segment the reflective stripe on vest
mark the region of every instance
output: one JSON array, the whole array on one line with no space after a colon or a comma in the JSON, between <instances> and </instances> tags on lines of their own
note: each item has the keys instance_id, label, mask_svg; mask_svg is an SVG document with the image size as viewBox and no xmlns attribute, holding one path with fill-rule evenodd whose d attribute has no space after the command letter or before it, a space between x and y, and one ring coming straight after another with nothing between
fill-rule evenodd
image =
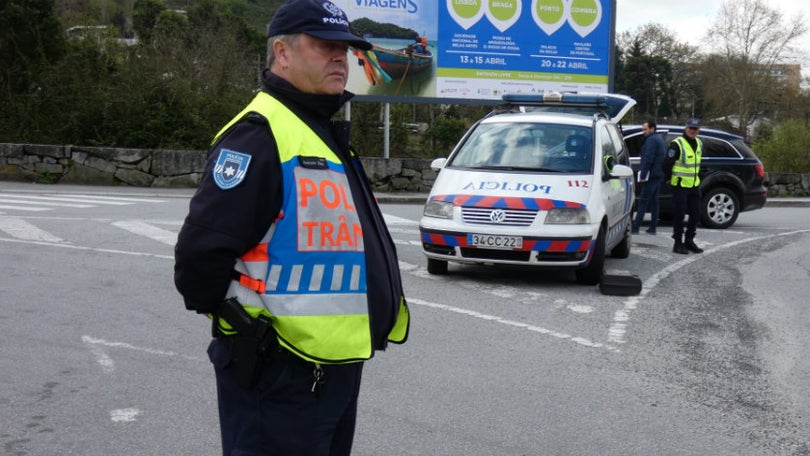
<instances>
[{"instance_id":1,"label":"reflective stripe on vest","mask_svg":"<svg viewBox=\"0 0 810 456\"><path fill-rule=\"evenodd\" d=\"M672 170L671 185L686 188L698 187L700 183L699 172L702 153L702 141L698 138L696 138L697 149L694 151L682 135L673 140L679 145L681 151L679 159L673 165Z\"/></svg>"},{"instance_id":2,"label":"reflective stripe on vest","mask_svg":"<svg viewBox=\"0 0 810 456\"><path fill-rule=\"evenodd\" d=\"M237 261L235 268L240 275L231 282L227 296L235 296L251 315L265 314L272 320L281 344L301 357L315 362L338 363L358 361L370 358L373 352L366 286L366 269L362 230L344 166L332 150L297 116L267 93L260 92L237 118L241 118L249 112L256 112L267 118L278 148L283 176L284 192L281 214L258 244ZM221 130L220 134L233 125L233 120Z\"/></svg>"}]
</instances>

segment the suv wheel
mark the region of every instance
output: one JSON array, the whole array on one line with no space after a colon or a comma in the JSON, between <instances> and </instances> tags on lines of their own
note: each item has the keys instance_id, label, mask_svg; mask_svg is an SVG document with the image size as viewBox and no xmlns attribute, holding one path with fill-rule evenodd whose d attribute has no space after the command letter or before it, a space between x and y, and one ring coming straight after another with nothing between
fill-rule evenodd
<instances>
[{"instance_id":1,"label":"suv wheel","mask_svg":"<svg viewBox=\"0 0 810 456\"><path fill-rule=\"evenodd\" d=\"M721 187L709 190L702 198L701 223L708 228L721 229L726 229L734 224L740 212L740 204L739 199L733 191L727 188Z\"/></svg>"},{"instance_id":2,"label":"suv wheel","mask_svg":"<svg viewBox=\"0 0 810 456\"><path fill-rule=\"evenodd\" d=\"M601 227L597 236L590 262L586 267L575 270L576 280L579 284L588 285L595 285L599 283L604 272L606 240L606 231L604 227Z\"/></svg>"}]
</instances>

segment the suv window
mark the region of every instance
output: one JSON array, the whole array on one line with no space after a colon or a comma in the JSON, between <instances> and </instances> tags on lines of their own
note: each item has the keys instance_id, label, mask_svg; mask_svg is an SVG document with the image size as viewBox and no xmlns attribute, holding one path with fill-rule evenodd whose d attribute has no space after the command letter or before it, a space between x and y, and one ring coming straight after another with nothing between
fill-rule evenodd
<instances>
[{"instance_id":1,"label":"suv window","mask_svg":"<svg viewBox=\"0 0 810 456\"><path fill-rule=\"evenodd\" d=\"M722 140L711 138L701 137L699 136L703 143L703 156L706 157L731 158L740 158L740 156L734 148L727 142Z\"/></svg>"},{"instance_id":2,"label":"suv window","mask_svg":"<svg viewBox=\"0 0 810 456\"><path fill-rule=\"evenodd\" d=\"M630 157L640 157L641 147L644 140L644 136L640 133L632 136L625 138L625 142Z\"/></svg>"}]
</instances>

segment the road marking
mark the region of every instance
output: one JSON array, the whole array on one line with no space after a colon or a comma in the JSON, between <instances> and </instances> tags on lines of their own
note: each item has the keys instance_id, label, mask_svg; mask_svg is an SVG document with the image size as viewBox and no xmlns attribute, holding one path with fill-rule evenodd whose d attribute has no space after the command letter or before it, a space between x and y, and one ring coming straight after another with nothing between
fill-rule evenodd
<instances>
[{"instance_id":1,"label":"road marking","mask_svg":"<svg viewBox=\"0 0 810 456\"><path fill-rule=\"evenodd\" d=\"M40 196L28 196L4 195L0 194L0 196L18 198L20 203L23 204L29 203L28 200L41 201L64 202L71 202L88 203L106 205L115 205L120 206L133 204L135 202L128 199L102 199L102 197L85 197L81 195L69 196L54 196L50 197Z\"/></svg>"},{"instance_id":2,"label":"road marking","mask_svg":"<svg viewBox=\"0 0 810 456\"><path fill-rule=\"evenodd\" d=\"M408 298L407 301L409 303L465 315L484 320L519 328L549 336L554 338L573 342L577 344L591 348L600 348L615 352L619 351L616 347L592 341L586 338L578 337L537 326L521 322L504 319L498 316L480 313L476 311L442 304L434 303L415 298Z\"/></svg>"},{"instance_id":3,"label":"road marking","mask_svg":"<svg viewBox=\"0 0 810 456\"><path fill-rule=\"evenodd\" d=\"M179 357L190 360L197 361L201 360L201 358L183 355L181 355L176 352L140 347L124 342L114 342L86 335L81 336L82 342L86 344L95 356L97 361L105 373L112 373L115 369L115 363L111 357L106 353L105 348L115 348L132 350L154 355L170 357Z\"/></svg>"},{"instance_id":4,"label":"road marking","mask_svg":"<svg viewBox=\"0 0 810 456\"><path fill-rule=\"evenodd\" d=\"M51 208L33 207L18 206L0 205L0 209L12 210L31 211L44 211L51 210Z\"/></svg>"},{"instance_id":5,"label":"road marking","mask_svg":"<svg viewBox=\"0 0 810 456\"><path fill-rule=\"evenodd\" d=\"M17 239L31 241L35 241L51 243L62 243L64 240L47 232L28 222L20 218L14 217L0 217L0 231L4 232Z\"/></svg>"},{"instance_id":6,"label":"road marking","mask_svg":"<svg viewBox=\"0 0 810 456\"><path fill-rule=\"evenodd\" d=\"M73 203L53 202L27 201L9 198L0 198L0 203L23 204L34 206L49 206L62 207L85 208L89 208L94 206L87 204L77 204ZM7 207L12 207L10 206L4 206Z\"/></svg>"},{"instance_id":7,"label":"road marking","mask_svg":"<svg viewBox=\"0 0 810 456\"><path fill-rule=\"evenodd\" d=\"M117 254L135 256L149 257L163 259L174 260L174 255L168 255L154 254L142 252L128 251L113 249L108 249L96 248L73 245L65 243L55 243L36 241L13 239L6 239L0 238L0 242L20 243L27 244L44 246L65 248L77 250L105 253Z\"/></svg>"},{"instance_id":8,"label":"road marking","mask_svg":"<svg viewBox=\"0 0 810 456\"><path fill-rule=\"evenodd\" d=\"M741 244L756 241L760 241L764 239L803 233L810 233L810 230L799 230L795 231L748 238L721 245L707 250L702 254L691 254L686 258L670 265L645 280L639 295L631 297L624 301L623 307L615 311L613 320L608 331L608 340L613 343L620 344L626 343L625 337L630 316L647 294L661 282L673 273L685 266L699 259L704 255L731 248Z\"/></svg>"},{"instance_id":9,"label":"road marking","mask_svg":"<svg viewBox=\"0 0 810 456\"><path fill-rule=\"evenodd\" d=\"M16 193L4 193L0 192L0 197L7 198L29 199L36 200L70 201L79 202L91 202L101 204L109 204L118 205L138 202L151 203L164 203L166 200L151 198L120 197L85 194L61 193L51 196L40 196Z\"/></svg>"},{"instance_id":10,"label":"road marking","mask_svg":"<svg viewBox=\"0 0 810 456\"><path fill-rule=\"evenodd\" d=\"M112 225L138 235L143 236L168 245L172 246L176 245L178 233L160 228L154 226L145 222L137 220L132 220L128 221L117 221L112 223Z\"/></svg>"},{"instance_id":11,"label":"road marking","mask_svg":"<svg viewBox=\"0 0 810 456\"><path fill-rule=\"evenodd\" d=\"M136 421L136 417L140 414L140 410L133 408L126 408L124 409L119 409L110 411L110 417L113 422L132 422Z\"/></svg>"},{"instance_id":12,"label":"road marking","mask_svg":"<svg viewBox=\"0 0 810 456\"><path fill-rule=\"evenodd\" d=\"M565 307L575 313L586 314L594 312L594 307L586 305L569 304Z\"/></svg>"},{"instance_id":13,"label":"road marking","mask_svg":"<svg viewBox=\"0 0 810 456\"><path fill-rule=\"evenodd\" d=\"M383 214L384 219L387 225L403 225L418 226L419 222L417 221L392 215L388 214Z\"/></svg>"}]
</instances>

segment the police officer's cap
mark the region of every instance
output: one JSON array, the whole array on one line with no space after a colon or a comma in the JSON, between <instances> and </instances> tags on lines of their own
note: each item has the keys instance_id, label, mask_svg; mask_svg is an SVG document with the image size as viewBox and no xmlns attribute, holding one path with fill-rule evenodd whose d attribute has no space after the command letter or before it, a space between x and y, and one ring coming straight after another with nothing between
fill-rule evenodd
<instances>
[{"instance_id":1,"label":"police officer's cap","mask_svg":"<svg viewBox=\"0 0 810 456\"><path fill-rule=\"evenodd\" d=\"M352 47L368 51L373 45L350 30L349 21L344 11L328 0L287 0L278 10L268 26L268 37L292 34L304 33L320 39L331 41L345 41Z\"/></svg>"}]
</instances>

